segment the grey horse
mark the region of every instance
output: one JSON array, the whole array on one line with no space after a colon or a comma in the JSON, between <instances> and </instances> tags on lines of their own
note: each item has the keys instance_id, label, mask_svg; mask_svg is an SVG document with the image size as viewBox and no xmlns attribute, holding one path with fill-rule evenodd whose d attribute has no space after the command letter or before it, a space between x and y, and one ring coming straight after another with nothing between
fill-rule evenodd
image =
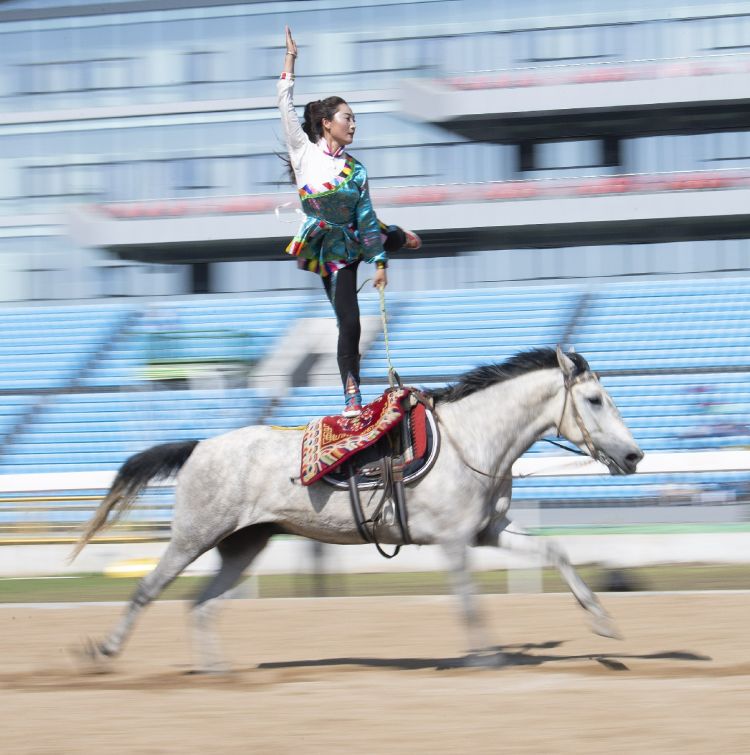
<instances>
[{"instance_id":1,"label":"grey horse","mask_svg":"<svg viewBox=\"0 0 750 755\"><path fill-rule=\"evenodd\" d=\"M441 545L470 636L467 663L500 665L502 658L492 651L481 622L469 568L469 546L492 546L535 553L556 567L591 620L594 632L617 638L618 631L592 591L576 573L562 549L546 539L530 536L508 518L512 487L511 466L536 440L553 430L607 466L612 474L633 474L643 455L609 395L581 355L556 349L527 350L502 363L475 368L449 386L431 393L443 440L439 455L428 475L409 485L407 496L410 535L414 543ZM178 472L170 543L155 569L141 580L120 622L103 641L88 643L86 654L99 663L120 653L138 615L194 560L216 546L222 565L194 602L193 625L198 671L225 670L213 626L215 601L232 589L274 534L287 533L335 544L362 543L350 509L349 493L320 482L304 488L291 480L299 471L302 431L283 431L267 426L247 426L207 440L160 444L129 458L120 469L111 488L93 516L74 551L74 557L95 534L125 512L149 481ZM383 523L375 534L381 544L399 544L402 535L396 524Z\"/></svg>"}]
</instances>

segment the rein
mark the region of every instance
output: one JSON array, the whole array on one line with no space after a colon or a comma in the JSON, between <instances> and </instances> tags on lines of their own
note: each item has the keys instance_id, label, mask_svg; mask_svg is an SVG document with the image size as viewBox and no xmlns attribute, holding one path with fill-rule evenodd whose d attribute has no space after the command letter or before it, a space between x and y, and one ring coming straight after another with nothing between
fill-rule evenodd
<instances>
[{"instance_id":1,"label":"rein","mask_svg":"<svg viewBox=\"0 0 750 755\"><path fill-rule=\"evenodd\" d=\"M483 471L473 466L466 458L459 444L453 437L447 427L442 421L439 415L436 406L433 410L436 419L441 426L442 432L454 447L461 462L471 470L480 475L492 479L502 479L501 476L491 474Z\"/></svg>"},{"instance_id":2,"label":"rein","mask_svg":"<svg viewBox=\"0 0 750 755\"><path fill-rule=\"evenodd\" d=\"M381 319L383 330L385 350L388 367L388 377L391 388L401 387L401 381L395 369L392 364L390 353L387 320L385 297L385 286L378 285L380 306Z\"/></svg>"},{"instance_id":3,"label":"rein","mask_svg":"<svg viewBox=\"0 0 750 755\"><path fill-rule=\"evenodd\" d=\"M387 364L388 364L388 377L390 388L403 387L401 380L391 361L389 342L385 294L385 289L383 285L378 286L381 321L382 325ZM364 287L371 279L367 278L356 291L360 293Z\"/></svg>"},{"instance_id":4,"label":"rein","mask_svg":"<svg viewBox=\"0 0 750 755\"><path fill-rule=\"evenodd\" d=\"M539 440L541 440L551 444L564 450L577 455L586 456L590 455L574 447L568 446L564 444L548 438L543 438Z\"/></svg>"}]
</instances>

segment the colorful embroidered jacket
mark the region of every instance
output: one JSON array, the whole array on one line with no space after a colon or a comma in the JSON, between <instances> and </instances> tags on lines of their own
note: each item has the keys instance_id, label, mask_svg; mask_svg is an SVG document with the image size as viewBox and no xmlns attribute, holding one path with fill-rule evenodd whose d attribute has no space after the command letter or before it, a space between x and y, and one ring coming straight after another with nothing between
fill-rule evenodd
<instances>
[{"instance_id":1,"label":"colorful embroidered jacket","mask_svg":"<svg viewBox=\"0 0 750 755\"><path fill-rule=\"evenodd\" d=\"M314 145L302 129L293 104L293 78L282 73L277 90L284 134L305 217L297 234L287 247L285 252L300 257L300 267L316 272L324 277L361 258L369 262L388 262L381 235L381 225L375 215L370 197L365 166L341 150L331 155L324 140Z\"/></svg>"}]
</instances>

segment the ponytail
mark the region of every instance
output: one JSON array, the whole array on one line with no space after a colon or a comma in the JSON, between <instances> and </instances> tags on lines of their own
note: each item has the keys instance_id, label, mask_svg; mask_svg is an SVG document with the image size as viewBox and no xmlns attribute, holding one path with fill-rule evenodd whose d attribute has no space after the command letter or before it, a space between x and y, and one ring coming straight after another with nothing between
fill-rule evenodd
<instances>
[{"instance_id":1,"label":"ponytail","mask_svg":"<svg viewBox=\"0 0 750 755\"><path fill-rule=\"evenodd\" d=\"M317 143L323 136L323 119L332 120L340 105L347 104L345 100L337 96L332 96L321 100L317 100L309 102L305 105L303 119L302 128L312 143Z\"/></svg>"},{"instance_id":2,"label":"ponytail","mask_svg":"<svg viewBox=\"0 0 750 755\"><path fill-rule=\"evenodd\" d=\"M307 103L304 108L302 128L310 141L316 144L322 135L322 100L315 100Z\"/></svg>"}]
</instances>

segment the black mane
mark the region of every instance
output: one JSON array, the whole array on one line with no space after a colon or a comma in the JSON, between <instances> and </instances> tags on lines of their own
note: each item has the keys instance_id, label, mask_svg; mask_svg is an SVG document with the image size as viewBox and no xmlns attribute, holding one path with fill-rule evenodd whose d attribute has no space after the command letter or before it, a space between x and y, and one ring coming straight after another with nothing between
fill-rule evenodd
<instances>
[{"instance_id":1,"label":"black mane","mask_svg":"<svg viewBox=\"0 0 750 755\"><path fill-rule=\"evenodd\" d=\"M485 388L535 370L557 368L558 364L556 352L553 348L537 348L521 352L498 364L491 364L478 367L460 376L457 381L443 388L426 392L437 402L442 401L450 402L457 401ZM567 353L568 357L572 360L576 368L576 376L590 369L584 357L576 353Z\"/></svg>"}]
</instances>

